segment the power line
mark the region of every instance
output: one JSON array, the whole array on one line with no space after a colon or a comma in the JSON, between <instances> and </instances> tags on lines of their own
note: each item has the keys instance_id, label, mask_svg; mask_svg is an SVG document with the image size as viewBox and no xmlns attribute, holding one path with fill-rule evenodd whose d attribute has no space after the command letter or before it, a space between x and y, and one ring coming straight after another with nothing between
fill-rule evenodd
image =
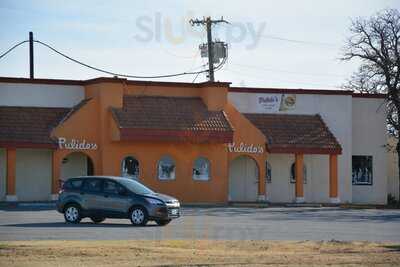
<instances>
[{"instance_id":1,"label":"power line","mask_svg":"<svg viewBox=\"0 0 400 267\"><path fill-rule=\"evenodd\" d=\"M312 41L308 41L293 39L286 38L272 35L260 35L260 37L268 39L271 39L276 40L289 42L301 44L312 45L323 46L330 47L334 48L333 47L337 48L339 46L336 44L332 43L316 42Z\"/></svg>"},{"instance_id":2,"label":"power line","mask_svg":"<svg viewBox=\"0 0 400 267\"><path fill-rule=\"evenodd\" d=\"M294 83L312 86L324 87L339 88L340 90L340 87L333 85L328 85L313 83L305 82L305 83L297 81L284 80L278 79L274 79L275 81L289 83ZM264 80L264 81L268 78L266 77L262 77L257 75L245 73L245 72L232 69L226 69L227 71L238 74L254 78L260 80Z\"/></svg>"},{"instance_id":3,"label":"power line","mask_svg":"<svg viewBox=\"0 0 400 267\"><path fill-rule=\"evenodd\" d=\"M231 65L234 65L246 68L254 69L271 72L283 73L299 75L312 76L318 76L337 77L342 77L340 78L347 77L348 76L336 74L318 73L309 73L297 72L282 70L273 69L257 66L247 65L234 63Z\"/></svg>"},{"instance_id":4,"label":"power line","mask_svg":"<svg viewBox=\"0 0 400 267\"><path fill-rule=\"evenodd\" d=\"M16 44L9 49L7 51L0 55L0 59L4 57L13 50L19 46L30 41L26 40L24 41L22 41Z\"/></svg>"},{"instance_id":5,"label":"power line","mask_svg":"<svg viewBox=\"0 0 400 267\"><path fill-rule=\"evenodd\" d=\"M46 43L42 42L39 40L33 40L33 42L40 44L69 60L86 67L100 72L114 76L124 77L128 78L147 79L166 78L170 77L174 77L188 75L196 75L210 71L208 69L199 71L190 71L172 74L161 75L147 76L132 75L117 73L102 69L95 67L73 58L61 52L55 48ZM25 43L29 42L27 39L16 44L6 51L0 55L0 60L16 48ZM224 61L216 68L220 69L224 63Z\"/></svg>"},{"instance_id":6,"label":"power line","mask_svg":"<svg viewBox=\"0 0 400 267\"><path fill-rule=\"evenodd\" d=\"M307 45L322 46L334 48L336 48L340 45L339 44L323 42L308 41L295 39L287 38L274 35L263 34L259 36L266 39L269 39L288 42L294 43ZM228 24L228 26L231 26L231 24Z\"/></svg>"},{"instance_id":7,"label":"power line","mask_svg":"<svg viewBox=\"0 0 400 267\"><path fill-rule=\"evenodd\" d=\"M179 73L162 75L146 76L131 75L118 73L113 72L98 68L87 64L73 58L61 52L49 45L45 43L38 40L33 41L37 43L38 43L48 48L54 52L76 63L91 69L107 74L115 76L130 78L147 79L164 78L181 76L188 75L195 75L199 73L207 72L208 70L199 71L195 72L183 72Z\"/></svg>"},{"instance_id":8,"label":"power line","mask_svg":"<svg viewBox=\"0 0 400 267\"><path fill-rule=\"evenodd\" d=\"M200 73L198 73L192 81L192 83L194 83L198 77Z\"/></svg>"}]
</instances>

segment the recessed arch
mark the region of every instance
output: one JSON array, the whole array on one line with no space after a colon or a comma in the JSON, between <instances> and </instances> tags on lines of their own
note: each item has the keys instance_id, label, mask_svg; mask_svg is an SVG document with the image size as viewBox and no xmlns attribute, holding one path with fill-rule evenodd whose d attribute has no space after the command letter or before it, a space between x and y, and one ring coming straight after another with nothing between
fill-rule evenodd
<instances>
[{"instance_id":1,"label":"recessed arch","mask_svg":"<svg viewBox=\"0 0 400 267\"><path fill-rule=\"evenodd\" d=\"M62 180L66 180L67 178L79 176L89 176L94 175L95 167L93 161L89 155L83 152L77 151L76 152L72 152L63 157L61 161L60 176Z\"/></svg>"},{"instance_id":2,"label":"recessed arch","mask_svg":"<svg viewBox=\"0 0 400 267\"><path fill-rule=\"evenodd\" d=\"M159 180L173 180L175 179L176 165L175 161L173 157L169 155L165 155L161 157L157 164L157 176Z\"/></svg>"},{"instance_id":3,"label":"recessed arch","mask_svg":"<svg viewBox=\"0 0 400 267\"><path fill-rule=\"evenodd\" d=\"M246 202L253 202L257 201L258 195L259 172L259 167L255 159L247 155L241 155L232 160L229 165L229 201Z\"/></svg>"},{"instance_id":4,"label":"recessed arch","mask_svg":"<svg viewBox=\"0 0 400 267\"><path fill-rule=\"evenodd\" d=\"M210 179L211 165L210 161L205 157L200 156L196 158L193 163L193 171L192 176L193 180L206 181Z\"/></svg>"},{"instance_id":5,"label":"recessed arch","mask_svg":"<svg viewBox=\"0 0 400 267\"><path fill-rule=\"evenodd\" d=\"M139 161L134 156L130 156L130 155L124 157L121 162L121 176L123 177L135 179L139 179L140 169Z\"/></svg>"},{"instance_id":6,"label":"recessed arch","mask_svg":"<svg viewBox=\"0 0 400 267\"><path fill-rule=\"evenodd\" d=\"M290 170L290 183L292 183L292 184L296 183L295 163L294 161L291 165ZM307 166L305 163L303 166L303 183L306 184L307 184L307 178L308 180L307 173Z\"/></svg>"}]
</instances>

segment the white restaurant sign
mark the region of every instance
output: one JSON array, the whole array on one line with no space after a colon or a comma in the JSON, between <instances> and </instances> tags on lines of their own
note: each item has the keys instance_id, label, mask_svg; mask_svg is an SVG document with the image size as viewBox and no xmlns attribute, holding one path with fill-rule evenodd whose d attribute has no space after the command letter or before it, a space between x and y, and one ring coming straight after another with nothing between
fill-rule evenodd
<instances>
[{"instance_id":1,"label":"white restaurant sign","mask_svg":"<svg viewBox=\"0 0 400 267\"><path fill-rule=\"evenodd\" d=\"M96 150L98 147L96 143L91 143L87 142L84 138L83 140L72 139L69 141L64 137L59 137L58 140L58 144L60 149L77 150Z\"/></svg>"},{"instance_id":2,"label":"white restaurant sign","mask_svg":"<svg viewBox=\"0 0 400 267\"><path fill-rule=\"evenodd\" d=\"M257 101L256 103L257 111L262 112L274 112L291 110L295 109L296 101L296 95L294 94L256 94Z\"/></svg>"},{"instance_id":3,"label":"white restaurant sign","mask_svg":"<svg viewBox=\"0 0 400 267\"><path fill-rule=\"evenodd\" d=\"M229 152L242 153L249 153L260 154L264 153L264 150L262 146L252 144L248 145L244 143L240 143L237 147L235 143L231 143L229 144L228 145L228 150Z\"/></svg>"}]
</instances>

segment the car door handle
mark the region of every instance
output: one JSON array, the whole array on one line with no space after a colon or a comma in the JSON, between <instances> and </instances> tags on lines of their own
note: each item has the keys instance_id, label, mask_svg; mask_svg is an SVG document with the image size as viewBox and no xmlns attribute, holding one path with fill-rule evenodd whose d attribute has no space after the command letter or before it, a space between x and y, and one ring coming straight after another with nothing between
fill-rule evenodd
<instances>
[{"instance_id":1,"label":"car door handle","mask_svg":"<svg viewBox=\"0 0 400 267\"><path fill-rule=\"evenodd\" d=\"M80 192L81 196L82 195L86 194L84 192Z\"/></svg>"},{"instance_id":2,"label":"car door handle","mask_svg":"<svg viewBox=\"0 0 400 267\"><path fill-rule=\"evenodd\" d=\"M105 198L108 198L110 196L108 195L104 195Z\"/></svg>"}]
</instances>

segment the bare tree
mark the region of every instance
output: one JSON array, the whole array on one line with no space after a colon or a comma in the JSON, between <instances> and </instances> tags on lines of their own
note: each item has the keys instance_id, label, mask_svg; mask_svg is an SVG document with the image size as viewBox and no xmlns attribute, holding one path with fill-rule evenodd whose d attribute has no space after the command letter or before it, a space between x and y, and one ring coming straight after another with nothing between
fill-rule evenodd
<instances>
[{"instance_id":1,"label":"bare tree","mask_svg":"<svg viewBox=\"0 0 400 267\"><path fill-rule=\"evenodd\" d=\"M358 70L353 74L348 83L348 87L363 93L386 93L387 120L389 133L397 139L396 150L398 156L399 190L400 194L400 144L399 140L400 124L398 115L400 111L400 12L396 9L389 9L378 13L370 18L358 18L351 23L350 30L351 35L347 40L345 45L342 59L346 61L353 60L358 60L361 62Z\"/></svg>"}]
</instances>

